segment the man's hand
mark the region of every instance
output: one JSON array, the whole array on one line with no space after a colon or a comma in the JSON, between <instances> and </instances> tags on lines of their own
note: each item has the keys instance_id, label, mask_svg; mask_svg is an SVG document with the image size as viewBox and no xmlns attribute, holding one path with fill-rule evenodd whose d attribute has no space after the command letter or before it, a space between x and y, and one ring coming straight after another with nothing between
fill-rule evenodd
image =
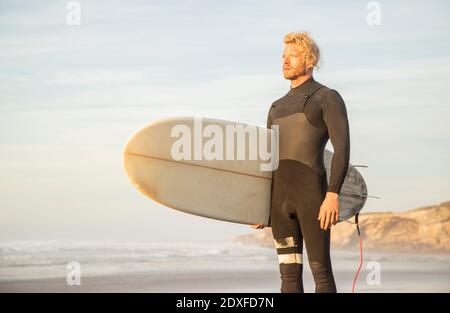
<instances>
[{"instance_id":1,"label":"man's hand","mask_svg":"<svg viewBox=\"0 0 450 313\"><path fill-rule=\"evenodd\" d=\"M256 229L261 229L265 228L265 226L261 224L255 224L250 226L253 228Z\"/></svg>"},{"instance_id":2,"label":"man's hand","mask_svg":"<svg viewBox=\"0 0 450 313\"><path fill-rule=\"evenodd\" d=\"M320 208L320 211L318 219L320 221L320 225L321 229L326 230L337 223L339 218L339 203L338 199L339 195L336 193L331 192L327 192L326 196Z\"/></svg>"}]
</instances>

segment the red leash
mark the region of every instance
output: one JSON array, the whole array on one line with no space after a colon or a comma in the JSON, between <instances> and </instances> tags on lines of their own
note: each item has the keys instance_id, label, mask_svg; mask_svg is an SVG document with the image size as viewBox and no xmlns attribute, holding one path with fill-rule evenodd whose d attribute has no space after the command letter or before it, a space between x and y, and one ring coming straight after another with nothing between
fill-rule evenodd
<instances>
[{"instance_id":1,"label":"red leash","mask_svg":"<svg viewBox=\"0 0 450 313\"><path fill-rule=\"evenodd\" d=\"M360 271L362 267L363 262L362 245L362 239L360 236L360 261L358 269L356 274L354 278L352 289L352 293L355 293L355 287L356 281L360 272Z\"/></svg>"},{"instance_id":2,"label":"red leash","mask_svg":"<svg viewBox=\"0 0 450 313\"><path fill-rule=\"evenodd\" d=\"M353 281L352 289L352 293L355 293L355 288L356 282L363 264L363 252L362 243L362 239L359 227L358 218L359 213L355 215L355 222L359 238L360 248L360 261L359 266Z\"/></svg>"}]
</instances>

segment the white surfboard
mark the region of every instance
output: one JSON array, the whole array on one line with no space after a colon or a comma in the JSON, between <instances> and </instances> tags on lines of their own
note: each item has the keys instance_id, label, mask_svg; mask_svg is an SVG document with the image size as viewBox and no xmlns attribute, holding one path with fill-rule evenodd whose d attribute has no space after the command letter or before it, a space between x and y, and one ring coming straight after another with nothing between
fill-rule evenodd
<instances>
[{"instance_id":1,"label":"white surfboard","mask_svg":"<svg viewBox=\"0 0 450 313\"><path fill-rule=\"evenodd\" d=\"M127 142L124 149L124 167L129 178L137 189L156 202L177 210L205 217L226 221L247 224L259 224L268 225L270 213L270 206L272 171L266 169L271 161L276 163L269 153L272 146L270 140L275 138L271 130L261 127L235 122L205 118L180 117L156 121L137 131ZM349 218L361 209L365 202L367 191L364 181L359 172L351 165L341 191L348 196L341 196L340 205L341 218ZM325 160L328 175L332 152L326 151ZM268 147L263 147L265 142Z\"/></svg>"}]
</instances>

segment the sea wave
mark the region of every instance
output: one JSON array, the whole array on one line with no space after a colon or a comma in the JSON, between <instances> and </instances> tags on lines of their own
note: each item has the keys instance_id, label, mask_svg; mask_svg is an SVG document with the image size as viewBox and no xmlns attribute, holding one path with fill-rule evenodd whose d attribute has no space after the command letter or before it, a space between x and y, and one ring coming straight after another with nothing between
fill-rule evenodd
<instances>
[{"instance_id":1,"label":"sea wave","mask_svg":"<svg viewBox=\"0 0 450 313\"><path fill-rule=\"evenodd\" d=\"M224 243L201 243L107 242L81 241L11 241L9 242L0 242L0 281L36 279L41 278L65 278L70 269L67 268L68 263L74 261L79 263L83 276L94 276L139 273L166 272L246 271L254 271L263 270L278 271L278 261L275 249L232 242ZM371 262L378 262L384 271L440 271L449 275L450 255L404 254L380 253L370 252L364 254L364 268ZM355 271L359 263L359 251L346 251L332 250L333 268L338 271ZM303 263L308 264L307 252L304 251Z\"/></svg>"},{"instance_id":2,"label":"sea wave","mask_svg":"<svg viewBox=\"0 0 450 313\"><path fill-rule=\"evenodd\" d=\"M65 277L67 264L72 261L79 262L84 275L99 275L138 272L189 270L187 271L204 270L232 269L241 268L249 270L273 267L276 260L275 252L267 248L247 246L233 243L140 243L118 242L80 242L58 241L23 241L19 242L0 242L0 280L34 279L38 278Z\"/></svg>"}]
</instances>

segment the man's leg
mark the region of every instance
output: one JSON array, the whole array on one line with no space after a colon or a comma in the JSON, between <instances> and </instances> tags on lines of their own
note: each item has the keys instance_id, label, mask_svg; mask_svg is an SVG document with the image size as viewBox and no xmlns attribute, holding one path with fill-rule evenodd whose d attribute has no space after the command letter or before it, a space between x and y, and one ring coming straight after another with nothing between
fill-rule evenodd
<instances>
[{"instance_id":1,"label":"man's leg","mask_svg":"<svg viewBox=\"0 0 450 313\"><path fill-rule=\"evenodd\" d=\"M308 259L315 283L316 287L315 288L316 293L333 293L337 292L331 265L330 250L330 230L321 230L318 218L320 208L320 204L316 205L318 209L310 208L305 208L301 210L300 223L308 255Z\"/></svg>"},{"instance_id":2,"label":"man's leg","mask_svg":"<svg viewBox=\"0 0 450 313\"><path fill-rule=\"evenodd\" d=\"M271 224L274 242L277 252L279 263L279 268L281 276L281 293L304 293L302 277L303 269L302 251L303 249L303 239L298 221L295 213L289 211L285 205L282 206L276 206L272 209L271 216Z\"/></svg>"}]
</instances>

